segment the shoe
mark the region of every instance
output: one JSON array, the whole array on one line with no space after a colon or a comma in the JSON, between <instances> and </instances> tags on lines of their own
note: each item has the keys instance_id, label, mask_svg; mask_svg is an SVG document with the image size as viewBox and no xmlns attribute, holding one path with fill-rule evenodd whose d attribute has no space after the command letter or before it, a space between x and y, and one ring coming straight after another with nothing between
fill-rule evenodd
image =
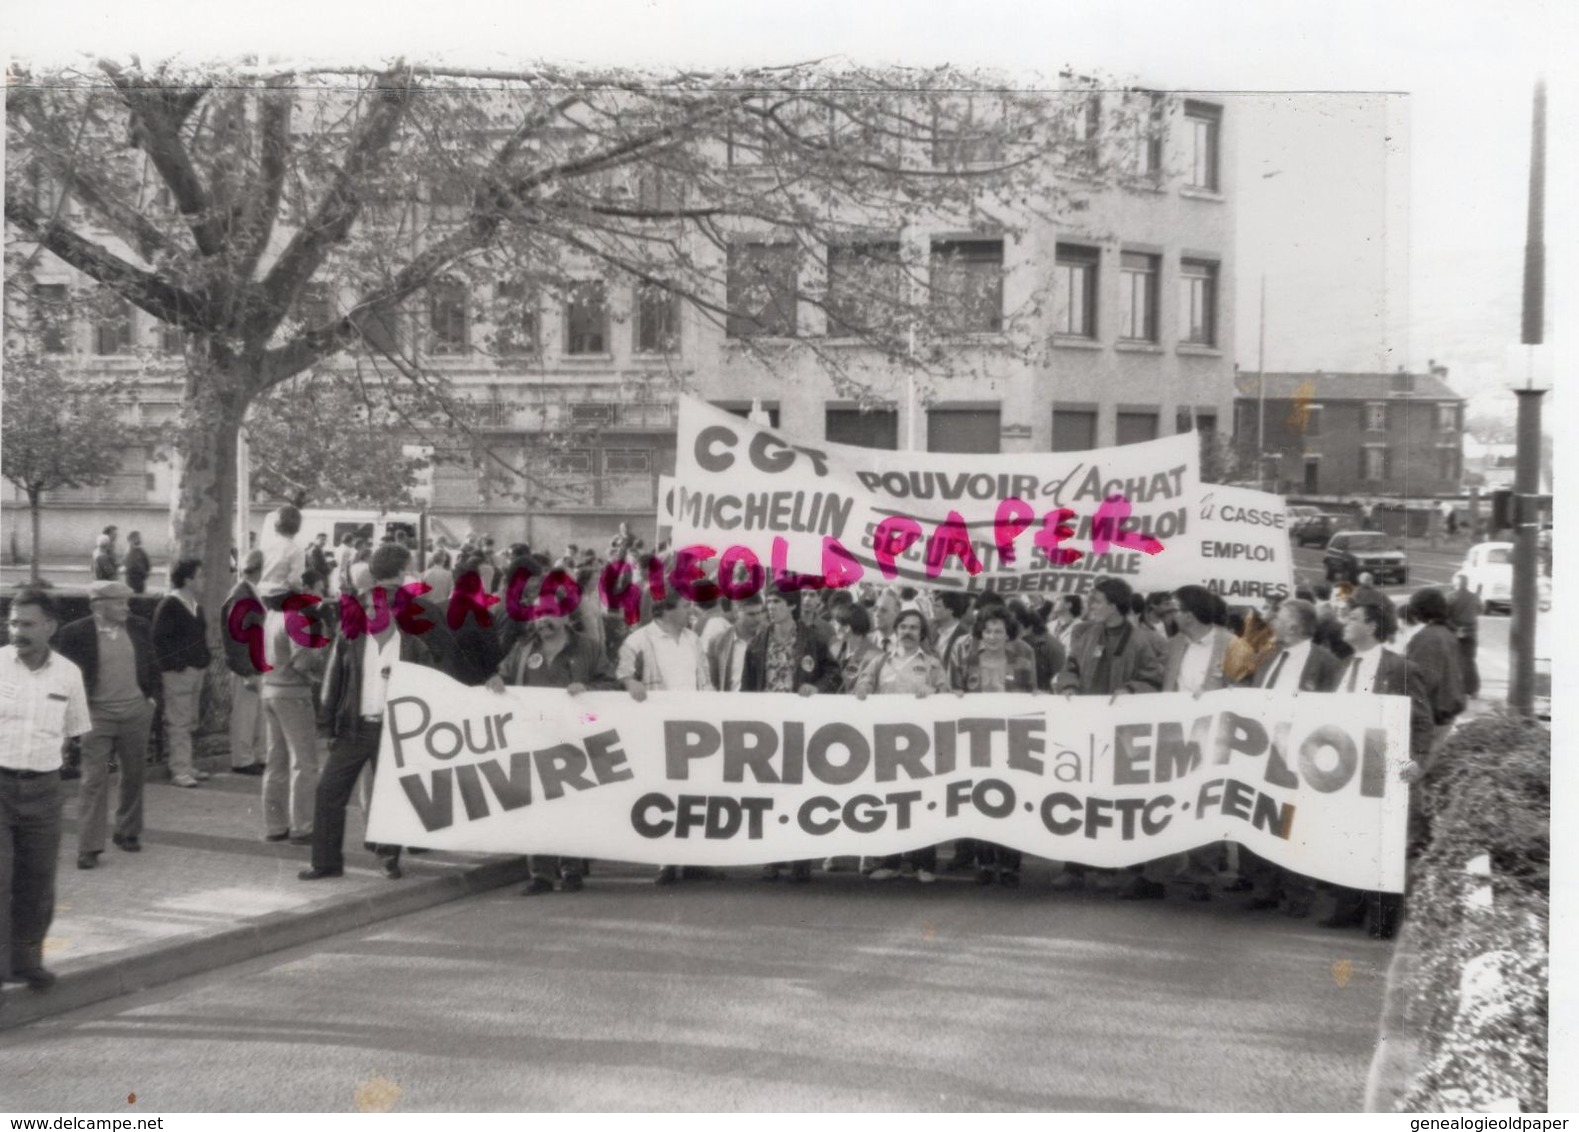
<instances>
[{"instance_id":1,"label":"shoe","mask_svg":"<svg viewBox=\"0 0 1579 1132\"><path fill-rule=\"evenodd\" d=\"M124 837L117 835L112 837L112 842L118 847L124 851L133 853L141 851L140 840L136 837Z\"/></svg>"},{"instance_id":2,"label":"shoe","mask_svg":"<svg viewBox=\"0 0 1579 1132\"><path fill-rule=\"evenodd\" d=\"M338 878L343 876L343 868L323 868L313 867L298 872L298 879L305 881L315 881L323 879Z\"/></svg>"},{"instance_id":3,"label":"shoe","mask_svg":"<svg viewBox=\"0 0 1579 1132\"><path fill-rule=\"evenodd\" d=\"M986 867L982 867L975 870L975 884L982 886L990 886L995 879L995 875L992 869Z\"/></svg>"},{"instance_id":4,"label":"shoe","mask_svg":"<svg viewBox=\"0 0 1579 1132\"><path fill-rule=\"evenodd\" d=\"M207 781L213 777L209 772L199 769L194 769L191 775L199 781Z\"/></svg>"},{"instance_id":5,"label":"shoe","mask_svg":"<svg viewBox=\"0 0 1579 1132\"><path fill-rule=\"evenodd\" d=\"M171 779L172 785L184 788L194 788L199 786L199 781L194 777L190 775L177 775Z\"/></svg>"},{"instance_id":6,"label":"shoe","mask_svg":"<svg viewBox=\"0 0 1579 1132\"><path fill-rule=\"evenodd\" d=\"M764 867L760 879L767 882L777 882L780 878L780 870L778 865L769 865Z\"/></svg>"},{"instance_id":7,"label":"shoe","mask_svg":"<svg viewBox=\"0 0 1579 1132\"><path fill-rule=\"evenodd\" d=\"M97 867L99 853L97 852L79 853L77 857L77 868L81 870L90 870Z\"/></svg>"},{"instance_id":8,"label":"shoe","mask_svg":"<svg viewBox=\"0 0 1579 1132\"><path fill-rule=\"evenodd\" d=\"M52 972L40 966L25 968L15 968L12 976L14 980L23 982L32 990L36 992L43 992L48 990L57 982L57 976Z\"/></svg>"},{"instance_id":9,"label":"shoe","mask_svg":"<svg viewBox=\"0 0 1579 1132\"><path fill-rule=\"evenodd\" d=\"M1166 898L1167 890L1163 884L1151 881L1143 877L1136 877L1126 889L1120 893L1120 899L1133 901L1162 899Z\"/></svg>"},{"instance_id":10,"label":"shoe","mask_svg":"<svg viewBox=\"0 0 1579 1132\"><path fill-rule=\"evenodd\" d=\"M811 878L809 862L801 861L792 864L789 878L791 883L808 883Z\"/></svg>"},{"instance_id":11,"label":"shoe","mask_svg":"<svg viewBox=\"0 0 1579 1132\"><path fill-rule=\"evenodd\" d=\"M882 881L896 878L900 875L899 870L888 867L880 867L875 869L868 875L870 880L877 881Z\"/></svg>"},{"instance_id":12,"label":"shoe","mask_svg":"<svg viewBox=\"0 0 1579 1132\"><path fill-rule=\"evenodd\" d=\"M310 846L313 842L313 836L310 834L289 834L287 839L290 844L300 846Z\"/></svg>"},{"instance_id":13,"label":"shoe","mask_svg":"<svg viewBox=\"0 0 1579 1132\"><path fill-rule=\"evenodd\" d=\"M930 884L936 882L936 877L934 873L929 870L922 868L917 868L914 875L916 880L923 884Z\"/></svg>"},{"instance_id":14,"label":"shoe","mask_svg":"<svg viewBox=\"0 0 1579 1132\"><path fill-rule=\"evenodd\" d=\"M1006 888L1018 888L1020 885L1020 875L1018 872L1004 871L999 874L999 881L1000 885Z\"/></svg>"},{"instance_id":15,"label":"shoe","mask_svg":"<svg viewBox=\"0 0 1579 1132\"><path fill-rule=\"evenodd\" d=\"M386 879L397 880L402 878L403 874L398 857L381 858L381 870Z\"/></svg>"},{"instance_id":16,"label":"shoe","mask_svg":"<svg viewBox=\"0 0 1579 1132\"><path fill-rule=\"evenodd\" d=\"M654 878L654 885L663 886L673 885L678 879L678 869L674 866L662 866Z\"/></svg>"},{"instance_id":17,"label":"shoe","mask_svg":"<svg viewBox=\"0 0 1579 1132\"><path fill-rule=\"evenodd\" d=\"M560 884L560 890L565 893L575 893L583 890L583 880L581 875L577 874L569 874L562 877Z\"/></svg>"},{"instance_id":18,"label":"shoe","mask_svg":"<svg viewBox=\"0 0 1579 1132\"><path fill-rule=\"evenodd\" d=\"M267 842L285 842L290 836L288 832L282 831L283 832L265 834L263 840Z\"/></svg>"},{"instance_id":19,"label":"shoe","mask_svg":"<svg viewBox=\"0 0 1579 1132\"><path fill-rule=\"evenodd\" d=\"M235 767L230 771L235 774L250 776L262 776L265 772L265 768L262 764L254 763L241 767Z\"/></svg>"},{"instance_id":20,"label":"shoe","mask_svg":"<svg viewBox=\"0 0 1579 1132\"><path fill-rule=\"evenodd\" d=\"M1068 892L1084 890L1086 884L1084 874L1064 872L1052 878L1049 886L1055 891Z\"/></svg>"},{"instance_id":21,"label":"shoe","mask_svg":"<svg viewBox=\"0 0 1579 1132\"><path fill-rule=\"evenodd\" d=\"M534 896L554 892L554 883L546 877L532 876L529 881L520 891L521 896Z\"/></svg>"}]
</instances>

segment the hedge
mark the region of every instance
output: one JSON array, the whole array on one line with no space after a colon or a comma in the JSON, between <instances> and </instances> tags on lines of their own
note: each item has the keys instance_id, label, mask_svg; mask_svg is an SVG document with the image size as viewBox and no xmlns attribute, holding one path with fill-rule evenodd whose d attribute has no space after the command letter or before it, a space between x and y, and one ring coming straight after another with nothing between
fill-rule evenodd
<instances>
[{"instance_id":1,"label":"hedge","mask_svg":"<svg viewBox=\"0 0 1579 1132\"><path fill-rule=\"evenodd\" d=\"M1550 730L1501 707L1454 730L1439 757L1439 766L1426 787L1425 808L1432 817L1431 842L1420 859L1412 863L1406 928L1417 957L1408 979L1406 1023L1421 1047L1400 1111L1460 1111L1491 1108L1515 1100L1522 1112L1547 1110L1550 837ZM1469 896L1488 880L1466 874L1466 864L1483 855L1490 856L1491 907L1475 906Z\"/></svg>"}]
</instances>

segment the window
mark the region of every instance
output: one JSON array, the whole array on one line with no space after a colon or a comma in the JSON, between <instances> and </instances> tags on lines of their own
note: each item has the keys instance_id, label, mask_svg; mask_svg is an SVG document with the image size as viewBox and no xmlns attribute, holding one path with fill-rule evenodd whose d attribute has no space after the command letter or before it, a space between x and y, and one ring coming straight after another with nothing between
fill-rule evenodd
<instances>
[{"instance_id":1,"label":"window","mask_svg":"<svg viewBox=\"0 0 1579 1132\"><path fill-rule=\"evenodd\" d=\"M1097 278L1099 255L1098 249L1059 244L1056 249L1055 272L1054 333L1095 339L1097 324Z\"/></svg>"},{"instance_id":2,"label":"window","mask_svg":"<svg viewBox=\"0 0 1579 1132\"><path fill-rule=\"evenodd\" d=\"M427 351L434 356L462 356L469 352L469 293L465 284L457 280L441 280L433 281L428 287L429 338Z\"/></svg>"},{"instance_id":3,"label":"window","mask_svg":"<svg viewBox=\"0 0 1579 1132\"><path fill-rule=\"evenodd\" d=\"M40 344L43 352L51 354L66 353L69 349L70 312L67 284L35 284L33 288L34 312L37 319Z\"/></svg>"},{"instance_id":4,"label":"window","mask_svg":"<svg viewBox=\"0 0 1579 1132\"><path fill-rule=\"evenodd\" d=\"M1124 252L1121 257L1121 315L1120 338L1132 341L1155 342L1157 337L1158 256Z\"/></svg>"},{"instance_id":5,"label":"window","mask_svg":"<svg viewBox=\"0 0 1579 1132\"><path fill-rule=\"evenodd\" d=\"M110 297L104 301L95 324L95 353L100 356L114 356L129 353L133 343L133 317L130 305L120 297Z\"/></svg>"},{"instance_id":6,"label":"window","mask_svg":"<svg viewBox=\"0 0 1579 1132\"><path fill-rule=\"evenodd\" d=\"M1054 409L1052 421L1052 452L1088 451L1097 447L1097 434L1098 414L1096 410Z\"/></svg>"},{"instance_id":7,"label":"window","mask_svg":"<svg viewBox=\"0 0 1579 1132\"><path fill-rule=\"evenodd\" d=\"M45 219L64 218L66 210L64 203L64 191L61 183L53 174L38 166L34 166L30 173L33 192L33 203L39 214Z\"/></svg>"},{"instance_id":8,"label":"window","mask_svg":"<svg viewBox=\"0 0 1579 1132\"><path fill-rule=\"evenodd\" d=\"M1366 445L1361 449L1362 465L1362 479L1369 483L1378 483L1384 481L1388 476L1389 454L1385 445Z\"/></svg>"},{"instance_id":9,"label":"window","mask_svg":"<svg viewBox=\"0 0 1579 1132\"><path fill-rule=\"evenodd\" d=\"M1444 445L1436 448L1437 477L1442 480L1457 481L1460 477L1459 457L1460 453L1457 447L1450 445Z\"/></svg>"},{"instance_id":10,"label":"window","mask_svg":"<svg viewBox=\"0 0 1579 1132\"><path fill-rule=\"evenodd\" d=\"M637 183L637 203L639 208L652 211L670 211L680 207L683 200L683 184L678 176L664 169L648 167L640 173Z\"/></svg>"},{"instance_id":11,"label":"window","mask_svg":"<svg viewBox=\"0 0 1579 1132\"><path fill-rule=\"evenodd\" d=\"M729 311L726 321L726 335L732 338L772 337L794 337L796 332L796 289L798 261L794 245L751 243L733 245L729 248L726 286Z\"/></svg>"},{"instance_id":12,"label":"window","mask_svg":"<svg viewBox=\"0 0 1579 1132\"><path fill-rule=\"evenodd\" d=\"M446 181L429 186L429 212L431 221L442 224L457 223L465 219L472 207L474 194L471 186L462 182Z\"/></svg>"},{"instance_id":13,"label":"window","mask_svg":"<svg viewBox=\"0 0 1579 1132\"><path fill-rule=\"evenodd\" d=\"M1323 434L1323 407L1318 404L1308 404L1303 407L1304 426L1303 431L1307 438L1320 438Z\"/></svg>"},{"instance_id":14,"label":"window","mask_svg":"<svg viewBox=\"0 0 1579 1132\"><path fill-rule=\"evenodd\" d=\"M1138 410L1134 411L1119 411L1116 415L1116 445L1126 445L1153 440L1157 438L1159 431L1159 413L1151 410Z\"/></svg>"},{"instance_id":15,"label":"window","mask_svg":"<svg viewBox=\"0 0 1579 1132\"><path fill-rule=\"evenodd\" d=\"M184 354L187 336L180 328L167 323L161 322L159 329L160 341L160 351L168 355L179 355Z\"/></svg>"},{"instance_id":16,"label":"window","mask_svg":"<svg viewBox=\"0 0 1579 1132\"><path fill-rule=\"evenodd\" d=\"M539 316L537 291L522 280L501 280L495 284L493 318L495 329L495 350L499 356L518 356L534 354L539 350Z\"/></svg>"},{"instance_id":17,"label":"window","mask_svg":"<svg viewBox=\"0 0 1579 1132\"><path fill-rule=\"evenodd\" d=\"M736 125L730 125L726 142L728 166L737 168L761 166L763 159L761 139L752 136L748 130Z\"/></svg>"},{"instance_id":18,"label":"window","mask_svg":"<svg viewBox=\"0 0 1579 1132\"><path fill-rule=\"evenodd\" d=\"M1387 403L1366 403L1365 408L1365 432L1385 432L1387 428Z\"/></svg>"},{"instance_id":19,"label":"window","mask_svg":"<svg viewBox=\"0 0 1579 1132\"><path fill-rule=\"evenodd\" d=\"M1303 466L1303 491L1308 494L1317 494L1320 490L1320 475L1321 461L1319 457L1306 457Z\"/></svg>"},{"instance_id":20,"label":"window","mask_svg":"<svg viewBox=\"0 0 1579 1132\"><path fill-rule=\"evenodd\" d=\"M547 455L548 476L558 479L566 479L582 477L591 477L593 473L593 449L568 449Z\"/></svg>"},{"instance_id":21,"label":"window","mask_svg":"<svg viewBox=\"0 0 1579 1132\"><path fill-rule=\"evenodd\" d=\"M934 240L931 249L931 306L934 328L940 334L999 332L1003 325L1003 244L1001 240Z\"/></svg>"},{"instance_id":22,"label":"window","mask_svg":"<svg viewBox=\"0 0 1579 1132\"><path fill-rule=\"evenodd\" d=\"M825 303L828 335L832 337L850 337L875 329L882 323L885 309L890 310L903 284L899 245L896 241L829 246L828 254L827 291Z\"/></svg>"},{"instance_id":23,"label":"window","mask_svg":"<svg viewBox=\"0 0 1579 1132\"><path fill-rule=\"evenodd\" d=\"M654 354L678 354L680 342L680 301L678 295L661 287L650 284L639 284L635 294L635 308L636 318L634 346L637 353Z\"/></svg>"},{"instance_id":24,"label":"window","mask_svg":"<svg viewBox=\"0 0 1579 1132\"><path fill-rule=\"evenodd\" d=\"M899 419L897 408L874 408L863 411L856 408L842 408L828 407L825 411L825 437L830 442L873 449L894 450L898 449Z\"/></svg>"},{"instance_id":25,"label":"window","mask_svg":"<svg viewBox=\"0 0 1579 1132\"><path fill-rule=\"evenodd\" d=\"M1100 94L1091 92L1079 96L1074 108L1070 130L1072 137L1069 165L1077 172L1094 169L1097 163L1102 120L1102 106Z\"/></svg>"},{"instance_id":26,"label":"window","mask_svg":"<svg viewBox=\"0 0 1579 1132\"><path fill-rule=\"evenodd\" d=\"M1137 96L1144 100L1138 111L1134 137L1129 158L1131 171L1137 176L1147 178L1157 178L1162 170L1162 148L1164 101L1162 94L1151 92L1142 92Z\"/></svg>"},{"instance_id":27,"label":"window","mask_svg":"<svg viewBox=\"0 0 1579 1132\"><path fill-rule=\"evenodd\" d=\"M753 401L735 401L726 400L709 402L715 407L730 413L740 418L750 420L754 407ZM767 428L777 429L780 424L780 408L778 402L774 401L759 402L754 403L760 406L761 413L767 417ZM752 422L761 425L761 419Z\"/></svg>"},{"instance_id":28,"label":"window","mask_svg":"<svg viewBox=\"0 0 1579 1132\"><path fill-rule=\"evenodd\" d=\"M1458 405L1451 403L1438 403L1437 408L1437 428L1439 432L1449 433L1458 431Z\"/></svg>"},{"instance_id":29,"label":"window","mask_svg":"<svg viewBox=\"0 0 1579 1132\"><path fill-rule=\"evenodd\" d=\"M604 285L601 281L585 281L574 288L565 306L565 354L572 356L605 355L609 352L608 337L609 316Z\"/></svg>"},{"instance_id":30,"label":"window","mask_svg":"<svg viewBox=\"0 0 1579 1132\"><path fill-rule=\"evenodd\" d=\"M605 473L609 475L629 476L634 475L649 475L651 471L651 451L646 449L608 449L603 452Z\"/></svg>"},{"instance_id":31,"label":"window","mask_svg":"<svg viewBox=\"0 0 1579 1132\"><path fill-rule=\"evenodd\" d=\"M936 408L928 410L928 452L979 453L999 453L1001 441L1001 411L996 408Z\"/></svg>"},{"instance_id":32,"label":"window","mask_svg":"<svg viewBox=\"0 0 1579 1132\"><path fill-rule=\"evenodd\" d=\"M1004 159L1002 139L1002 104L996 98L986 95L951 95L943 98L933 107L933 163L942 166L960 166L997 163Z\"/></svg>"},{"instance_id":33,"label":"window","mask_svg":"<svg viewBox=\"0 0 1579 1132\"><path fill-rule=\"evenodd\" d=\"M1199 102L1186 102L1184 119L1185 131L1184 141L1186 166L1186 183L1189 187L1214 192L1219 190L1219 143L1221 108Z\"/></svg>"},{"instance_id":34,"label":"window","mask_svg":"<svg viewBox=\"0 0 1579 1132\"><path fill-rule=\"evenodd\" d=\"M1207 346L1215 346L1217 341L1217 264L1204 260L1184 259L1181 263L1179 305L1181 341L1188 344Z\"/></svg>"}]
</instances>

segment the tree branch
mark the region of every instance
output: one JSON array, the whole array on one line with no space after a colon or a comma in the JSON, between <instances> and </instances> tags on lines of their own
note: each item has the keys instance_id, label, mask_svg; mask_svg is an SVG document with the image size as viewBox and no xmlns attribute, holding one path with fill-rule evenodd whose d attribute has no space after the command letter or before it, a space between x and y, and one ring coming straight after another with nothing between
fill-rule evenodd
<instances>
[{"instance_id":1,"label":"tree branch","mask_svg":"<svg viewBox=\"0 0 1579 1132\"><path fill-rule=\"evenodd\" d=\"M409 108L414 88L409 70L393 68L382 73L374 87L373 110L359 124L349 144L346 157L314 213L300 226L261 284L260 301L249 318L244 337L263 341L285 316L292 299L317 270L331 248L345 239L362 208L358 187L379 156L389 149L399 124Z\"/></svg>"},{"instance_id":2,"label":"tree branch","mask_svg":"<svg viewBox=\"0 0 1579 1132\"><path fill-rule=\"evenodd\" d=\"M242 208L238 227L242 243L236 250L236 280L250 281L273 232L284 190L291 144L290 127L294 95L288 88L267 91L263 96L258 129L261 153L260 181L247 195Z\"/></svg>"},{"instance_id":3,"label":"tree branch","mask_svg":"<svg viewBox=\"0 0 1579 1132\"><path fill-rule=\"evenodd\" d=\"M156 318L192 332L210 332L207 306L192 293L168 282L158 274L134 266L58 223L47 223L31 205L8 196L5 202L5 217L31 239L36 241L66 263L111 289Z\"/></svg>"}]
</instances>

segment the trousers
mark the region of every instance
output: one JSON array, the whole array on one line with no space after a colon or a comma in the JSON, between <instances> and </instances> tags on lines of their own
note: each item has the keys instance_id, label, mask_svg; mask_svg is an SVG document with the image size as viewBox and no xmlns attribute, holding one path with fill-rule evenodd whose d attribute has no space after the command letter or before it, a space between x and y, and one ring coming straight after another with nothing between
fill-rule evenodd
<instances>
[{"instance_id":1,"label":"trousers","mask_svg":"<svg viewBox=\"0 0 1579 1132\"><path fill-rule=\"evenodd\" d=\"M144 823L144 788L147 750L155 707L144 700L107 711L90 706L92 729L81 742L81 780L78 797L78 853L101 853L105 846L108 821L108 763L113 752L119 765L119 779L113 832L116 838L140 838Z\"/></svg>"},{"instance_id":2,"label":"trousers","mask_svg":"<svg viewBox=\"0 0 1579 1132\"><path fill-rule=\"evenodd\" d=\"M179 670L162 672L164 699L165 731L170 769L173 776L191 775L193 771L193 733L197 725L204 670L199 668L188 668Z\"/></svg>"},{"instance_id":3,"label":"trousers","mask_svg":"<svg viewBox=\"0 0 1579 1132\"><path fill-rule=\"evenodd\" d=\"M355 736L337 736L330 740L330 751L316 792L311 859L312 867L328 870L344 869L344 839L347 808L364 766L375 768L383 725L366 722ZM400 846L376 846L378 856L399 859Z\"/></svg>"},{"instance_id":4,"label":"trousers","mask_svg":"<svg viewBox=\"0 0 1579 1132\"><path fill-rule=\"evenodd\" d=\"M53 919L57 862L62 833L61 813L63 793L59 772L23 779L0 773L0 975L41 966L44 940Z\"/></svg>"},{"instance_id":5,"label":"trousers","mask_svg":"<svg viewBox=\"0 0 1579 1132\"><path fill-rule=\"evenodd\" d=\"M265 771L262 781L263 816L266 833L310 834L314 830L316 795L322 772L311 691L306 688L275 689L265 686L261 700L267 733Z\"/></svg>"}]
</instances>

